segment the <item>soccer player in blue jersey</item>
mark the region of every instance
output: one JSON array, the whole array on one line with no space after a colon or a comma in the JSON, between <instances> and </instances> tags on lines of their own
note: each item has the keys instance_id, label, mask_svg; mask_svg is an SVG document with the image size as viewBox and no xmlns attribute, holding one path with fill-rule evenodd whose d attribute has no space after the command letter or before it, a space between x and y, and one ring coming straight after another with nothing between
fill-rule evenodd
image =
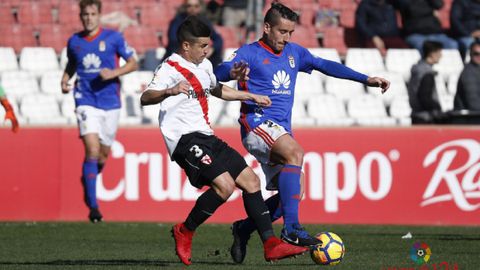
<instances>
[{"instance_id":1,"label":"soccer player in blue jersey","mask_svg":"<svg viewBox=\"0 0 480 270\"><path fill-rule=\"evenodd\" d=\"M110 147L114 140L118 125L121 104L120 99L120 83L119 76L137 70L137 62L133 51L119 32L100 27L101 0L81 0L79 4L80 8L80 18L83 25L83 31L76 33L68 40L67 50L68 61L61 82L61 87L64 94L69 93L72 88L69 84L69 80L76 73L77 77L73 91L76 108L76 113L80 135L84 145L85 157L82 167L82 183L84 190L84 200L89 209L89 218L92 223L102 221L103 217L99 210L96 198L96 178L103 168L110 151ZM119 56L126 60L126 64L120 68L118 64Z\"/></svg>"},{"instance_id":2,"label":"soccer player in blue jersey","mask_svg":"<svg viewBox=\"0 0 480 270\"><path fill-rule=\"evenodd\" d=\"M291 128L291 116L295 90L295 85L298 72L305 72L309 73L313 70L317 70L327 75L359 82L374 87L380 87L384 93L389 87L389 81L378 77L369 77L338 63L320 58L313 55L306 49L294 43L288 42L294 30L298 15L282 4L274 3L265 15L263 37L257 42L243 46L234 53L231 58L219 66L215 71L218 81L238 80L238 89L244 91L269 96L272 102L271 107L262 107L248 101L242 102L239 121L241 125L241 133L243 145L261 164L267 180L267 189L272 190L278 189L278 193L266 201L272 220L284 217L284 227L281 235L283 240L296 245L309 246L317 244L319 240L309 235L300 225L298 218L298 208L302 195L302 168L304 151L298 142L293 138ZM251 220L246 219L235 222L232 227L234 242L231 249L231 254L234 261L240 263L244 260L246 253L246 246L251 233L255 228Z\"/></svg>"}]
</instances>

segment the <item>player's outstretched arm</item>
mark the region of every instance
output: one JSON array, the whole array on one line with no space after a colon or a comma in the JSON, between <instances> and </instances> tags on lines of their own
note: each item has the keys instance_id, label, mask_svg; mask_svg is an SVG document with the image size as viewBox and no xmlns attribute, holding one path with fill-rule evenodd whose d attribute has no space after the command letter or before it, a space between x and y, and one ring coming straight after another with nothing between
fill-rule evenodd
<instances>
[{"instance_id":1,"label":"player's outstretched arm","mask_svg":"<svg viewBox=\"0 0 480 270\"><path fill-rule=\"evenodd\" d=\"M148 105L152 105L157 104L161 102L165 99L170 96L174 96L182 93L188 95L189 87L190 89L190 85L189 83L185 81L181 81L176 85L174 87L161 90L156 90L148 89L142 93L140 100L142 106Z\"/></svg>"},{"instance_id":2,"label":"player's outstretched arm","mask_svg":"<svg viewBox=\"0 0 480 270\"><path fill-rule=\"evenodd\" d=\"M268 96L258 95L247 92L242 91L238 91L228 86L218 83L211 93L215 96L224 100L229 101L236 101L234 100L243 101L250 100L262 106L270 106L272 102Z\"/></svg>"},{"instance_id":3,"label":"player's outstretched arm","mask_svg":"<svg viewBox=\"0 0 480 270\"><path fill-rule=\"evenodd\" d=\"M390 86L390 81L380 77L369 77L366 84L371 87L380 87L382 92L382 94L386 92Z\"/></svg>"}]
</instances>

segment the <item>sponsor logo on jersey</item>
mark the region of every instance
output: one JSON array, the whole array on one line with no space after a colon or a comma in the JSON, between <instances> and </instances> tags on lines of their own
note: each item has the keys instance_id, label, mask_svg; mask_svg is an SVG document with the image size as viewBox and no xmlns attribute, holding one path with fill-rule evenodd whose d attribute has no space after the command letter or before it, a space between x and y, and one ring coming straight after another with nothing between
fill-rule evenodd
<instances>
[{"instance_id":1,"label":"sponsor logo on jersey","mask_svg":"<svg viewBox=\"0 0 480 270\"><path fill-rule=\"evenodd\" d=\"M100 59L97 55L93 53L88 53L90 54L85 55L82 61L83 66L84 66L86 74L87 73L95 73L100 71L101 60Z\"/></svg>"},{"instance_id":2,"label":"sponsor logo on jersey","mask_svg":"<svg viewBox=\"0 0 480 270\"><path fill-rule=\"evenodd\" d=\"M288 89L290 85L290 76L284 70L280 70L275 74L274 75L274 79L273 77L272 83L275 89L276 90L283 86L283 88Z\"/></svg>"},{"instance_id":3,"label":"sponsor logo on jersey","mask_svg":"<svg viewBox=\"0 0 480 270\"><path fill-rule=\"evenodd\" d=\"M196 91L192 88L191 87L188 91L188 98L195 98L195 99L199 97L204 97L208 98L210 95L211 89L209 88L205 88L200 95L197 95Z\"/></svg>"},{"instance_id":4,"label":"sponsor logo on jersey","mask_svg":"<svg viewBox=\"0 0 480 270\"><path fill-rule=\"evenodd\" d=\"M265 58L262 63L265 65L270 64L270 62L269 58Z\"/></svg>"},{"instance_id":5,"label":"sponsor logo on jersey","mask_svg":"<svg viewBox=\"0 0 480 270\"><path fill-rule=\"evenodd\" d=\"M290 67L293 68L295 68L295 61L293 56L291 55L289 55L288 58Z\"/></svg>"},{"instance_id":6,"label":"sponsor logo on jersey","mask_svg":"<svg viewBox=\"0 0 480 270\"><path fill-rule=\"evenodd\" d=\"M100 52L104 52L106 49L106 45L105 40L104 42L103 40L99 42L99 50Z\"/></svg>"}]
</instances>

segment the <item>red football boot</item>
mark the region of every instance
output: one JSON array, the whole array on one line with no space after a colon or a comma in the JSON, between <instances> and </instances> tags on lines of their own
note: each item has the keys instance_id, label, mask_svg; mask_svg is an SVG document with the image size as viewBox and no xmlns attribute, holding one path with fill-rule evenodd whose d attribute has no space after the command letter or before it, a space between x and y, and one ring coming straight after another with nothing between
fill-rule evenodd
<instances>
[{"instance_id":1,"label":"red football boot","mask_svg":"<svg viewBox=\"0 0 480 270\"><path fill-rule=\"evenodd\" d=\"M306 247L295 246L284 242L276 237L270 237L264 244L264 256L266 261L272 261L290 257L297 255L300 255L310 250Z\"/></svg>"},{"instance_id":2,"label":"red football boot","mask_svg":"<svg viewBox=\"0 0 480 270\"><path fill-rule=\"evenodd\" d=\"M191 250L192 240L194 232L189 230L185 227L183 223L180 223L173 226L171 231L173 237L175 241L175 250L177 255L180 259L185 265L191 265Z\"/></svg>"}]
</instances>

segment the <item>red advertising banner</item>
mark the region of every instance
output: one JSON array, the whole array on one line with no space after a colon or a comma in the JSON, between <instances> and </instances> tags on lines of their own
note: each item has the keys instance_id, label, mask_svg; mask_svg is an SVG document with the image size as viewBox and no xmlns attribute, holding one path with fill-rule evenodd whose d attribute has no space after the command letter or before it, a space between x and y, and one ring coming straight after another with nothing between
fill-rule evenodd
<instances>
[{"instance_id":1,"label":"red advertising banner","mask_svg":"<svg viewBox=\"0 0 480 270\"><path fill-rule=\"evenodd\" d=\"M399 224L427 224L480 225L480 129L463 127L400 128L296 129L295 137L305 149L304 168L306 179L305 197L300 205L300 220L304 223ZM0 129L0 220L85 220L88 212L84 205L80 180L83 149L76 128L40 129L23 128L17 135L6 129ZM97 196L106 221L145 221L176 222L184 219L201 192L190 185L181 169L170 160L158 128L123 128L119 132L103 174L97 179ZM209 222L229 222L245 216L240 192L236 191L227 203L218 210ZM263 179L261 170L254 158L242 148L238 129L217 129L216 134L240 152L258 175ZM265 192L264 197L271 196L270 192Z\"/></svg>"}]
</instances>

